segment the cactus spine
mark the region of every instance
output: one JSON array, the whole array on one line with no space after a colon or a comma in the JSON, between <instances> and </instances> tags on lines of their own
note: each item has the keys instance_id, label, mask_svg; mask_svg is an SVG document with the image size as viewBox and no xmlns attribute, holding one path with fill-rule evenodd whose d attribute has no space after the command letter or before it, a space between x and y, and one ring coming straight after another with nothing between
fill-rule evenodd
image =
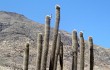
<instances>
[{"instance_id":1,"label":"cactus spine","mask_svg":"<svg viewBox=\"0 0 110 70\"><path fill-rule=\"evenodd\" d=\"M26 47L24 53L24 59L23 66L23 70L28 70L29 57L29 44L27 42Z\"/></svg>"},{"instance_id":2,"label":"cactus spine","mask_svg":"<svg viewBox=\"0 0 110 70\"><path fill-rule=\"evenodd\" d=\"M55 27L54 32L53 36L54 34L53 38L52 49L50 56L50 63L49 70L53 70L54 65L54 61L55 55L56 45L58 33L59 28L60 16L60 6L57 5L56 8L56 16Z\"/></svg>"},{"instance_id":3,"label":"cactus spine","mask_svg":"<svg viewBox=\"0 0 110 70\"><path fill-rule=\"evenodd\" d=\"M73 50L74 56L73 54L74 58L74 64L71 65L75 65L72 67L75 67L71 69L76 70L77 70L77 56L78 44L77 35L77 31L74 30L72 33L72 42Z\"/></svg>"},{"instance_id":4,"label":"cactus spine","mask_svg":"<svg viewBox=\"0 0 110 70\"><path fill-rule=\"evenodd\" d=\"M41 66L41 70L46 70L47 57L48 54L49 42L50 29L50 16L46 16L45 24L45 28L44 41L43 49L42 56Z\"/></svg>"},{"instance_id":5,"label":"cactus spine","mask_svg":"<svg viewBox=\"0 0 110 70\"><path fill-rule=\"evenodd\" d=\"M63 70L63 44L64 43L60 42L61 43L60 48L60 70Z\"/></svg>"},{"instance_id":6,"label":"cactus spine","mask_svg":"<svg viewBox=\"0 0 110 70\"><path fill-rule=\"evenodd\" d=\"M92 37L89 37L89 41L90 51L90 70L93 70L94 64L94 59L93 46L93 41Z\"/></svg>"},{"instance_id":7,"label":"cactus spine","mask_svg":"<svg viewBox=\"0 0 110 70\"><path fill-rule=\"evenodd\" d=\"M60 48L61 36L59 33L57 39L57 44L55 54L54 66L54 70L58 69L57 68L57 65L58 57L60 50Z\"/></svg>"},{"instance_id":8,"label":"cactus spine","mask_svg":"<svg viewBox=\"0 0 110 70\"><path fill-rule=\"evenodd\" d=\"M36 66L36 70L40 70L41 66L41 62L42 52L42 41L43 39L42 34L38 34L37 43L37 53Z\"/></svg>"},{"instance_id":9,"label":"cactus spine","mask_svg":"<svg viewBox=\"0 0 110 70\"><path fill-rule=\"evenodd\" d=\"M84 70L84 56L85 46L84 41L83 34L84 33L80 32L80 70Z\"/></svg>"}]
</instances>

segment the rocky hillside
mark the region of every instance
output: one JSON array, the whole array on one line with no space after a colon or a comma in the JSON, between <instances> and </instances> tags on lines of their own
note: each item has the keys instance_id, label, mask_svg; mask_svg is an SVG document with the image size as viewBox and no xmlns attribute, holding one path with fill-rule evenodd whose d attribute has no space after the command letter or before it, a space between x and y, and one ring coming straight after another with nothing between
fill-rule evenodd
<instances>
[{"instance_id":1,"label":"rocky hillside","mask_svg":"<svg viewBox=\"0 0 110 70\"><path fill-rule=\"evenodd\" d=\"M40 24L31 20L20 14L15 13L11 12L0 11L0 68L1 68L0 70L13 70L14 68L18 70L22 70L23 58L23 54L24 48L27 42L31 43L30 44L30 62L29 69L34 70L35 66L36 56L36 51L37 45L36 47L37 34L40 33L44 33L44 24ZM110 70L110 49L106 49L96 45L94 45L95 65L94 70ZM60 31L62 37L62 41L64 44L64 70L70 70L71 68L72 55L71 41L71 34L65 31ZM89 48L86 40L85 43L86 47L85 58L85 70L88 70L89 66ZM52 36L53 28L51 28L50 39L50 50L51 48L51 42L53 37ZM49 58L48 59L49 61Z\"/></svg>"}]
</instances>

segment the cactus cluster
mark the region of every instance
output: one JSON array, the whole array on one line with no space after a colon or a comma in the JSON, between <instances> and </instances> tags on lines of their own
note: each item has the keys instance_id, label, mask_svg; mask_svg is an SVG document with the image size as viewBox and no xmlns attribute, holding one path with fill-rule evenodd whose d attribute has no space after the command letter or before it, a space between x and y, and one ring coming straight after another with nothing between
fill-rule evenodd
<instances>
[{"instance_id":1,"label":"cactus cluster","mask_svg":"<svg viewBox=\"0 0 110 70\"><path fill-rule=\"evenodd\" d=\"M85 63L84 62L85 60L84 59L85 45L83 34L83 32L80 32L79 37L81 39L78 40L77 32L75 29L72 33L72 43L73 51L72 64L72 70L77 70L77 63L78 65L77 61L78 57L78 52L80 52L80 70L84 70ZM88 43L90 48L90 70L93 70L94 64L94 58L93 45L93 41L92 37L89 37ZM80 48L80 49L79 50L79 48Z\"/></svg>"},{"instance_id":2,"label":"cactus cluster","mask_svg":"<svg viewBox=\"0 0 110 70\"><path fill-rule=\"evenodd\" d=\"M50 53L50 61L49 70L57 70L57 62L59 61L60 66L60 70L63 70L63 62L64 64L63 59L63 42L61 40L61 36L59 32L60 15L60 6L56 5L56 15L55 26L53 34L52 49ZM47 66L46 68L47 64L48 52L50 47L49 46L50 28L50 22L51 18L50 16L46 16L45 21L45 28L44 39L43 36L40 32L38 35L37 40L37 51L36 66L35 70L46 70ZM72 52L73 50L72 63L72 70L77 70L78 58L78 54L80 51L80 70L84 70L84 64L85 66L84 62L86 60L84 60L85 44L83 34L83 32L80 32L79 37L78 39L77 32L75 29L72 33L72 50L73 48ZM90 70L93 70L94 62L94 58L93 45L93 41L92 37L89 37L89 41L87 42L89 42L90 50ZM24 52L24 59L23 66L23 70L28 70L29 60L29 44L27 44Z\"/></svg>"}]
</instances>

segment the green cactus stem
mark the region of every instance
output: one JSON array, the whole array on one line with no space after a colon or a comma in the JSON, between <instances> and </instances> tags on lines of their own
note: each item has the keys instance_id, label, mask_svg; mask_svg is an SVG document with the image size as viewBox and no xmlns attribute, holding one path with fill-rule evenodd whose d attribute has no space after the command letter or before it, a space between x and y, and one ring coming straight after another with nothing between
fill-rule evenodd
<instances>
[{"instance_id":1,"label":"green cactus stem","mask_svg":"<svg viewBox=\"0 0 110 70\"><path fill-rule=\"evenodd\" d=\"M78 48L78 42L77 38L78 40L77 35L77 31L74 30L72 33L72 44L73 50L74 56L73 54L74 58L74 62L73 60L74 64L71 64L75 66L71 66L73 67L75 67L71 69L76 70L77 70L77 54L78 50L77 52Z\"/></svg>"},{"instance_id":2,"label":"green cactus stem","mask_svg":"<svg viewBox=\"0 0 110 70\"><path fill-rule=\"evenodd\" d=\"M53 70L54 64L55 53L56 47L57 38L59 29L60 16L60 6L57 5L56 8L56 16L55 27L53 36L52 49L50 56L50 63L49 70Z\"/></svg>"},{"instance_id":3,"label":"green cactus stem","mask_svg":"<svg viewBox=\"0 0 110 70\"><path fill-rule=\"evenodd\" d=\"M61 36L59 33L57 39L57 44L55 54L54 66L54 70L58 69L57 68L57 65L58 57L60 50L60 48Z\"/></svg>"},{"instance_id":4,"label":"green cactus stem","mask_svg":"<svg viewBox=\"0 0 110 70\"><path fill-rule=\"evenodd\" d=\"M64 43L60 42L61 46L60 44L60 56L59 54L60 58L59 60L60 62L60 70L63 70L63 44Z\"/></svg>"},{"instance_id":5,"label":"green cactus stem","mask_svg":"<svg viewBox=\"0 0 110 70\"><path fill-rule=\"evenodd\" d=\"M90 53L90 70L93 70L94 64L94 56L93 45L93 41L92 37L89 37L89 41Z\"/></svg>"},{"instance_id":6,"label":"green cactus stem","mask_svg":"<svg viewBox=\"0 0 110 70\"><path fill-rule=\"evenodd\" d=\"M50 16L46 16L45 24L45 28L44 41L43 49L42 56L41 66L41 70L46 70L47 57L48 53L49 46L49 42L50 30Z\"/></svg>"},{"instance_id":7,"label":"green cactus stem","mask_svg":"<svg viewBox=\"0 0 110 70\"><path fill-rule=\"evenodd\" d=\"M27 42L26 47L24 51L24 57L23 66L23 70L28 70L29 57L29 44Z\"/></svg>"},{"instance_id":8,"label":"green cactus stem","mask_svg":"<svg viewBox=\"0 0 110 70\"><path fill-rule=\"evenodd\" d=\"M74 52L72 52L72 56L73 54L72 59L72 70L74 70Z\"/></svg>"},{"instance_id":9,"label":"green cactus stem","mask_svg":"<svg viewBox=\"0 0 110 70\"><path fill-rule=\"evenodd\" d=\"M42 44L43 38L41 33L39 33L37 39L37 53L36 66L36 70L40 70L41 66L41 62L42 52Z\"/></svg>"},{"instance_id":10,"label":"green cactus stem","mask_svg":"<svg viewBox=\"0 0 110 70\"><path fill-rule=\"evenodd\" d=\"M85 46L83 34L84 33L80 32L80 70L84 70L84 56Z\"/></svg>"}]
</instances>

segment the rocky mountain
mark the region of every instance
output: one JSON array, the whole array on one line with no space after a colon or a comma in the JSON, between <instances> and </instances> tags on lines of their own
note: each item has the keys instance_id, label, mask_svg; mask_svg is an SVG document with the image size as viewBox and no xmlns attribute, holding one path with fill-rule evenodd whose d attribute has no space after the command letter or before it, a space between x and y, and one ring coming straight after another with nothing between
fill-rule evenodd
<instances>
[{"instance_id":1,"label":"rocky mountain","mask_svg":"<svg viewBox=\"0 0 110 70\"><path fill-rule=\"evenodd\" d=\"M0 11L0 70L14 70L14 69L18 70L22 70L23 58L23 54L24 48L27 42L30 43L30 57L29 68L30 70L34 70L35 66L36 56L37 52L36 54L37 45L36 47L37 34L40 33L44 33L44 24L41 24L37 22L35 22L31 20L20 14L14 13L12 12ZM106 49L101 47L97 45L94 45L94 49L95 63L94 70L110 70L110 49ZM72 53L71 40L71 34L65 31L60 30L60 32L62 37L62 41L64 44L64 70L71 70ZM86 48L85 55L85 70L88 70L89 68L89 49L87 41L85 41ZM50 39L50 48L49 53L51 49L51 44L53 36L53 28L51 28ZM48 57L48 61L49 63L49 59ZM80 63L79 60L78 63Z\"/></svg>"}]
</instances>

